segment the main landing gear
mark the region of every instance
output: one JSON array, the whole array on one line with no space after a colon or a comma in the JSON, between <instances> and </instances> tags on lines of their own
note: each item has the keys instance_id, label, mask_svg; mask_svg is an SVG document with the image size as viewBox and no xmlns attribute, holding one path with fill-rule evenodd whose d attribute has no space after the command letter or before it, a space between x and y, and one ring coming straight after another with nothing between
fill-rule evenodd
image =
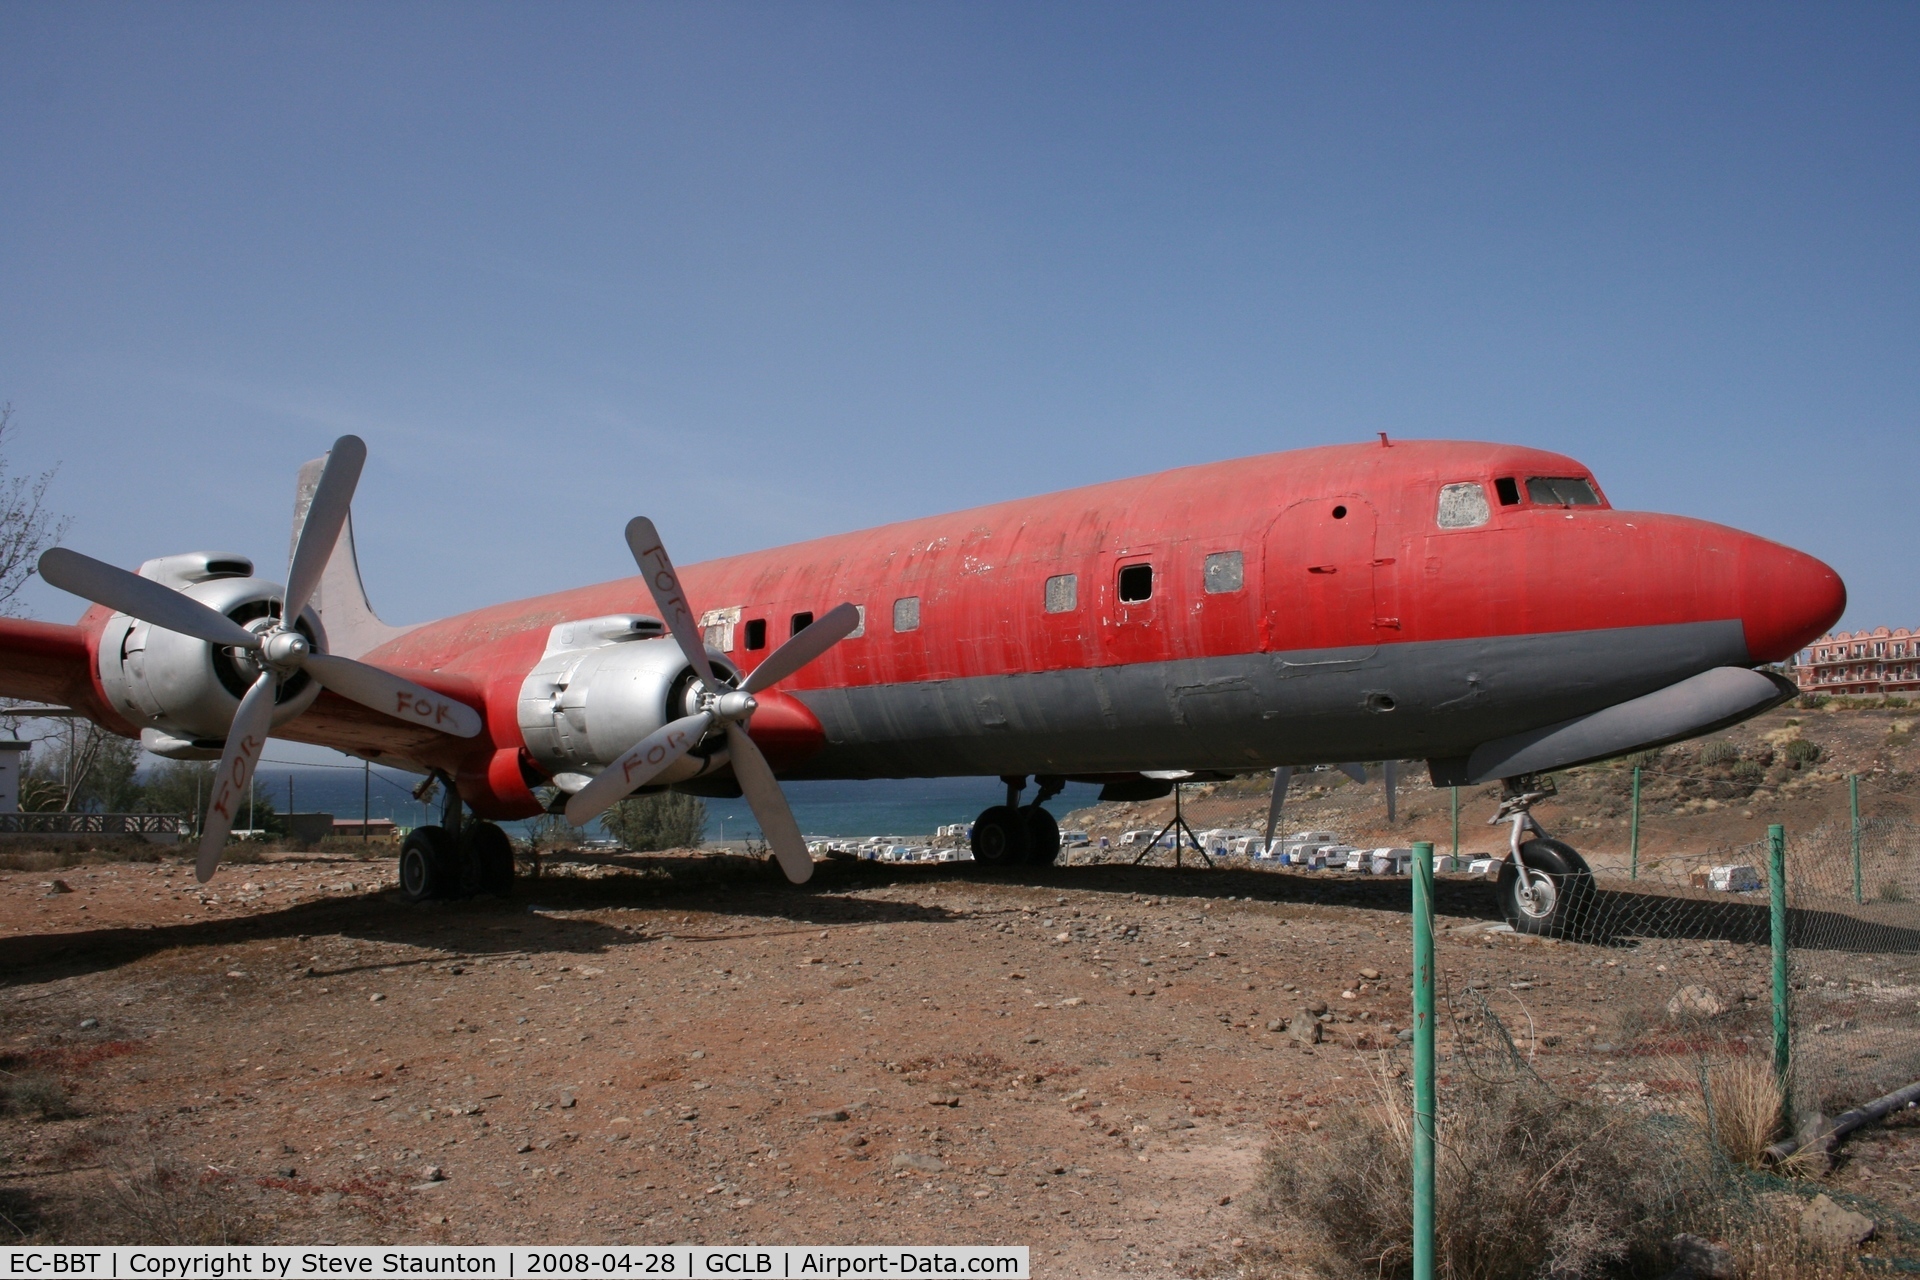
<instances>
[{"instance_id":1,"label":"main landing gear","mask_svg":"<svg viewBox=\"0 0 1920 1280\"><path fill-rule=\"evenodd\" d=\"M460 798L450 779L439 778L445 797L441 824L414 828L403 842L399 864L401 891L410 902L467 897L483 894L504 897L511 895L514 877L514 860L511 840L498 825L482 820L464 820Z\"/></svg>"},{"instance_id":2,"label":"main landing gear","mask_svg":"<svg viewBox=\"0 0 1920 1280\"><path fill-rule=\"evenodd\" d=\"M1058 825L1042 804L1064 790L1065 778L1043 776L1037 779L1038 791L1033 804L1020 805L1020 796L1027 782L1025 774L1003 777L1007 790L1007 804L989 807L974 820L970 843L975 861L985 868L999 868L1021 865L1049 865L1055 862L1061 850Z\"/></svg>"},{"instance_id":3,"label":"main landing gear","mask_svg":"<svg viewBox=\"0 0 1920 1280\"><path fill-rule=\"evenodd\" d=\"M1556 793L1552 780L1529 775L1503 780L1505 795L1489 825L1511 822L1510 853L1499 868L1496 889L1504 918L1516 932L1539 936L1570 936L1576 934L1587 920L1594 899L1594 880L1590 867L1573 847L1552 838L1531 814L1531 805ZM1534 838L1522 838L1531 830Z\"/></svg>"}]
</instances>

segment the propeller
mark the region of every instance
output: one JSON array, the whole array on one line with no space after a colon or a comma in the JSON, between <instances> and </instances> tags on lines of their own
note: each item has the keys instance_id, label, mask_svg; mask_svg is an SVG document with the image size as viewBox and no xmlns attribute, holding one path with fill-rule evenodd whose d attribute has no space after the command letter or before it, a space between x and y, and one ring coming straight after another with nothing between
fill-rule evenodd
<instances>
[{"instance_id":1,"label":"propeller","mask_svg":"<svg viewBox=\"0 0 1920 1280\"><path fill-rule=\"evenodd\" d=\"M801 669L858 627L860 611L850 603L841 603L784 643L756 667L737 690L715 678L696 619L654 524L638 516L626 526L626 540L657 607L698 679L698 711L665 725L631 747L570 798L564 813L572 824L582 826L660 774L700 742L716 724L723 727L735 776L787 878L796 885L809 879L814 867L795 819L763 754L743 727L757 706L754 695Z\"/></svg>"},{"instance_id":2,"label":"propeller","mask_svg":"<svg viewBox=\"0 0 1920 1280\"><path fill-rule=\"evenodd\" d=\"M204 883L214 875L237 810L236 801L246 793L265 746L279 689L284 682L301 671L337 694L405 722L427 725L458 737L475 737L483 727L481 716L470 707L376 667L314 650L311 641L293 627L319 582L345 523L367 450L358 436L339 437L329 454L292 553L280 616L259 632L244 627L182 592L63 547L50 549L38 561L38 572L50 584L120 613L219 647L247 651L261 672L241 700L228 731L199 847L197 878Z\"/></svg>"}]
</instances>

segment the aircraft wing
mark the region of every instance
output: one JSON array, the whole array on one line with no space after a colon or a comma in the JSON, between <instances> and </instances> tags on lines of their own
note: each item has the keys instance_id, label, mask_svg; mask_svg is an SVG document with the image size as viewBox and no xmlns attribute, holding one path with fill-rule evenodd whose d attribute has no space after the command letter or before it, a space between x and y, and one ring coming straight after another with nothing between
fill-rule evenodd
<instances>
[{"instance_id":1,"label":"aircraft wing","mask_svg":"<svg viewBox=\"0 0 1920 1280\"><path fill-rule=\"evenodd\" d=\"M95 693L85 631L76 626L0 617L0 696L47 704L72 707L98 720L108 718Z\"/></svg>"}]
</instances>

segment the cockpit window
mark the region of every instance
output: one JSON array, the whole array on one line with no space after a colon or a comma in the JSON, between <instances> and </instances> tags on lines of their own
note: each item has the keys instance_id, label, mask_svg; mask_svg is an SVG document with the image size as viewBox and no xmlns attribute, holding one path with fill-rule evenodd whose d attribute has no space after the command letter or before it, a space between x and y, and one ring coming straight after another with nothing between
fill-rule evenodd
<instances>
[{"instance_id":1,"label":"cockpit window","mask_svg":"<svg viewBox=\"0 0 1920 1280\"><path fill-rule=\"evenodd\" d=\"M1537 504L1569 506L1599 506L1600 501L1590 482L1584 478L1550 477L1529 477L1526 483L1528 498Z\"/></svg>"},{"instance_id":2,"label":"cockpit window","mask_svg":"<svg viewBox=\"0 0 1920 1280\"><path fill-rule=\"evenodd\" d=\"M1486 524L1490 517L1490 509L1484 487L1478 483L1469 482L1444 485L1440 490L1437 517L1437 524L1443 528L1469 528Z\"/></svg>"}]
</instances>

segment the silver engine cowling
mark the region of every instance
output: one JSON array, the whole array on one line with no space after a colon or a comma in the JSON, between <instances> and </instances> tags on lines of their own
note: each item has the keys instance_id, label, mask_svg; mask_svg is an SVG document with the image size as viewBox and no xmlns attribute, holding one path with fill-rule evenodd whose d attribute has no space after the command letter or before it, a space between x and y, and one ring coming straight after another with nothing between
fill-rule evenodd
<instances>
[{"instance_id":1,"label":"silver engine cowling","mask_svg":"<svg viewBox=\"0 0 1920 1280\"><path fill-rule=\"evenodd\" d=\"M696 676L659 619L643 615L623 614L558 624L551 630L545 652L523 683L518 702L518 725L530 754L564 791L576 791L617 757L664 724L697 711ZM690 780L720 770L729 762L723 735L713 734L655 780L654 787ZM737 687L740 671L711 645L706 652L718 678Z\"/></svg>"},{"instance_id":2,"label":"silver engine cowling","mask_svg":"<svg viewBox=\"0 0 1920 1280\"><path fill-rule=\"evenodd\" d=\"M142 745L157 754L190 759L217 758L242 696L260 673L250 653L231 650L115 613L103 629L98 652L99 676L108 699L117 711L142 729ZM180 591L253 631L266 631L278 621L284 587L253 575L253 564L246 556L200 552L148 560L139 568L140 575ZM281 684L272 721L281 725L306 710L320 693L319 686L302 672ZM327 649L319 615L308 607L294 625L320 651Z\"/></svg>"}]
</instances>

